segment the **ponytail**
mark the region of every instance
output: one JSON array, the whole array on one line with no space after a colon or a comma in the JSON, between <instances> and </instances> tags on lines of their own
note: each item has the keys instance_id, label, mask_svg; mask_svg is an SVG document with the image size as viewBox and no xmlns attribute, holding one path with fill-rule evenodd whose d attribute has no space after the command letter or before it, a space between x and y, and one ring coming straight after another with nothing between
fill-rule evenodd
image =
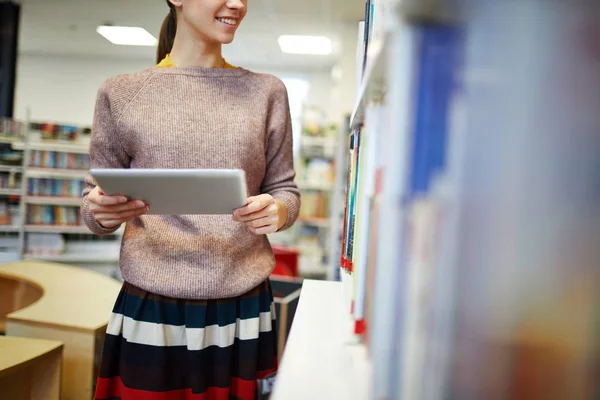
<instances>
[{"instance_id":1,"label":"ponytail","mask_svg":"<svg viewBox=\"0 0 600 400\"><path fill-rule=\"evenodd\" d=\"M167 0L167 2L170 8L170 12L166 17L163 22L160 33L158 46L157 51L157 59L156 63L160 63L171 51L173 47L177 26L177 19L176 10L174 6Z\"/></svg>"}]
</instances>

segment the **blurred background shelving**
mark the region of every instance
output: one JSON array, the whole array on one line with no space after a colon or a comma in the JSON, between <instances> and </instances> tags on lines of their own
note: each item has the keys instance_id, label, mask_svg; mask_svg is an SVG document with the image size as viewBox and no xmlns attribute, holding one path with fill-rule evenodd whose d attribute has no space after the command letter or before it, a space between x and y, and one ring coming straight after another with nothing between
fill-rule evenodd
<instances>
[{"instance_id":1,"label":"blurred background shelving","mask_svg":"<svg viewBox=\"0 0 600 400\"><path fill-rule=\"evenodd\" d=\"M2 150L0 162L0 257L5 262L24 258L67 263L97 270L109 275L116 274L122 230L102 238L94 236L81 220L79 210L83 181L89 167L89 128L51 123L34 123L4 119L1 124L0 143Z\"/></svg>"}]
</instances>

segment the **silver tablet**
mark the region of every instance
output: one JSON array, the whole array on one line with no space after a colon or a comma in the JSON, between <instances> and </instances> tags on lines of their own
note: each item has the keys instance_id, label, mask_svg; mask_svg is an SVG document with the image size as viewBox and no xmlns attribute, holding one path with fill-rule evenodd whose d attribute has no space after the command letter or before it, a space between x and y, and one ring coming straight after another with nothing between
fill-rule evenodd
<instances>
[{"instance_id":1,"label":"silver tablet","mask_svg":"<svg viewBox=\"0 0 600 400\"><path fill-rule=\"evenodd\" d=\"M235 209L246 205L247 195L246 177L244 170L160 169L91 169L90 173L104 193L108 195L122 195L134 200L142 200L151 206L149 214L168 215L201 214L232 214Z\"/></svg>"}]
</instances>

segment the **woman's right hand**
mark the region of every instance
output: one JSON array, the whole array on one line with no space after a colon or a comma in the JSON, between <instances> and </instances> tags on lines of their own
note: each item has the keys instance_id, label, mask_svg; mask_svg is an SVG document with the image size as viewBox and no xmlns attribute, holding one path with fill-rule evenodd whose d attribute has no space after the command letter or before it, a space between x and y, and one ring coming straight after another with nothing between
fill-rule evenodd
<instances>
[{"instance_id":1,"label":"woman's right hand","mask_svg":"<svg viewBox=\"0 0 600 400\"><path fill-rule=\"evenodd\" d=\"M123 223L127 222L135 218L145 214L149 211L149 207L142 201L137 200L129 201L125 196L109 196L104 194L99 187L95 187L88 195L88 200L90 205L90 209L98 223L106 229L111 229L119 226Z\"/></svg>"}]
</instances>

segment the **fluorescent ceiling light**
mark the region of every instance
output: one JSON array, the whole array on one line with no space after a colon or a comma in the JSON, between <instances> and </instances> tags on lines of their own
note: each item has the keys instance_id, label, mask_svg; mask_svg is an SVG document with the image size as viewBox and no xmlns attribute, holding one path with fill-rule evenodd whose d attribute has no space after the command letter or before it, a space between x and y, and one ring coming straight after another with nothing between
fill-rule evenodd
<instances>
[{"instance_id":1,"label":"fluorescent ceiling light","mask_svg":"<svg viewBox=\"0 0 600 400\"><path fill-rule=\"evenodd\" d=\"M278 42L283 53L293 54L322 55L328 55L332 53L332 42L328 37L320 36L289 35L288 35L283 35L278 38Z\"/></svg>"},{"instance_id":2,"label":"fluorescent ceiling light","mask_svg":"<svg viewBox=\"0 0 600 400\"><path fill-rule=\"evenodd\" d=\"M158 42L156 38L143 28L139 27L102 26L99 26L96 31L112 43L117 45L140 46L156 46Z\"/></svg>"}]
</instances>

